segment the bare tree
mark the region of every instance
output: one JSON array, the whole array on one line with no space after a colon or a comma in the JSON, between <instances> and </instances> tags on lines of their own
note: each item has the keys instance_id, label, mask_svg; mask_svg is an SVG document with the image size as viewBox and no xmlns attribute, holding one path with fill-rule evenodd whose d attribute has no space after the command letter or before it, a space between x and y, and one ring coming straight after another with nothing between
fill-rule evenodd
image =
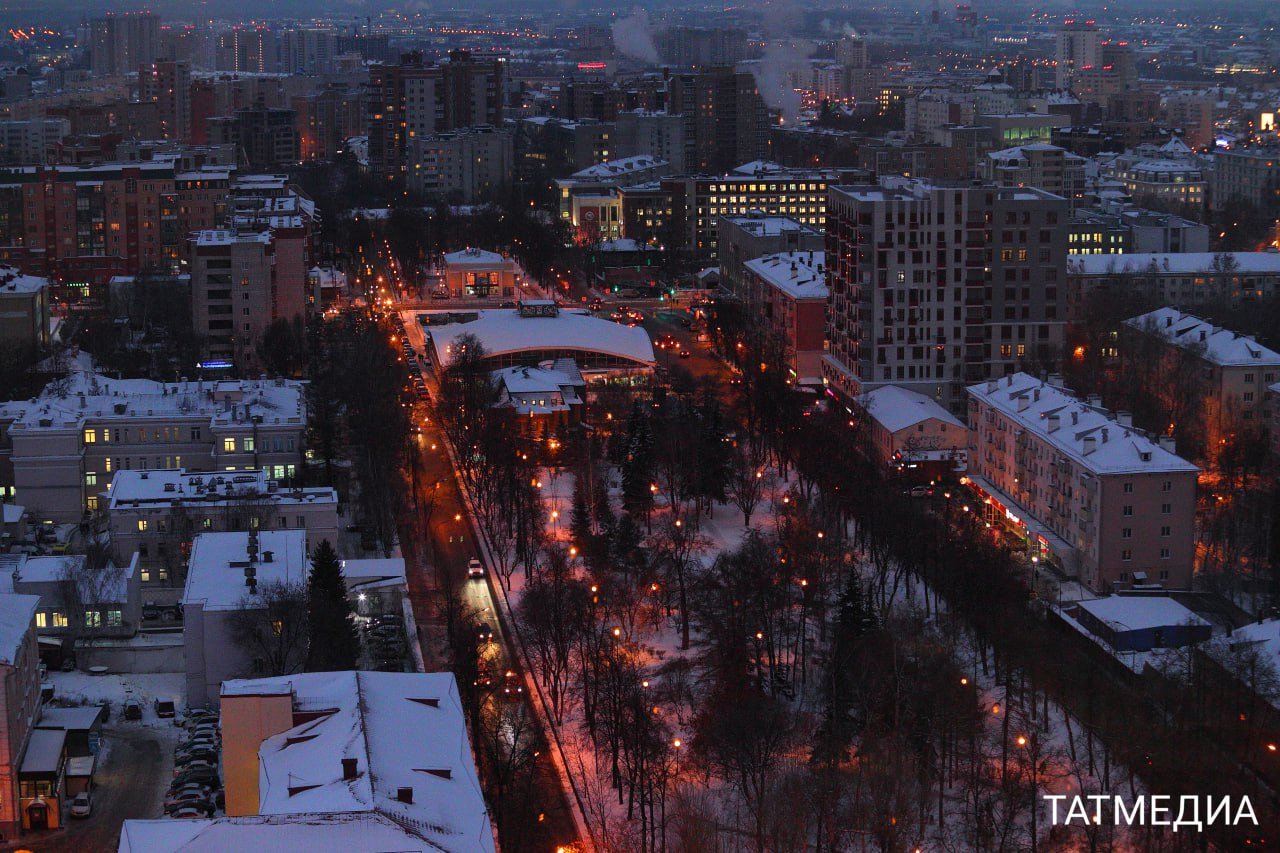
<instances>
[{"instance_id":1,"label":"bare tree","mask_svg":"<svg viewBox=\"0 0 1280 853\"><path fill-rule=\"evenodd\" d=\"M84 556L70 556L63 558L58 585L60 599L68 618L68 634L74 644L92 648L94 641L104 635L104 628L110 628L108 612L113 609L109 605L121 607L127 596L124 567L116 566L111 559L109 546L103 541L94 539L89 542Z\"/></svg>"},{"instance_id":2,"label":"bare tree","mask_svg":"<svg viewBox=\"0 0 1280 853\"><path fill-rule=\"evenodd\" d=\"M261 584L255 592L247 592L240 600L231 618L231 630L234 640L251 659L261 660L265 676L275 676L291 674L303 671L307 660L308 627L307 622L307 591L304 585L274 581Z\"/></svg>"}]
</instances>

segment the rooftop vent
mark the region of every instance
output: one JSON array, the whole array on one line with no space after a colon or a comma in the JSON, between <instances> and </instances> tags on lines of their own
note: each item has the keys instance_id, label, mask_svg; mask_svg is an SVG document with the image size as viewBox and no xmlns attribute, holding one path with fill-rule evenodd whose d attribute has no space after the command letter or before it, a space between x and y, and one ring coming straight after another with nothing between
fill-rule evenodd
<instances>
[{"instance_id":1,"label":"rooftop vent","mask_svg":"<svg viewBox=\"0 0 1280 853\"><path fill-rule=\"evenodd\" d=\"M344 781L350 781L356 779L358 775L357 762L357 758L344 758L341 760L342 772L342 777Z\"/></svg>"},{"instance_id":2,"label":"rooftop vent","mask_svg":"<svg viewBox=\"0 0 1280 853\"><path fill-rule=\"evenodd\" d=\"M407 804L413 804L413 788L408 786L398 788L396 798L399 802Z\"/></svg>"}]
</instances>

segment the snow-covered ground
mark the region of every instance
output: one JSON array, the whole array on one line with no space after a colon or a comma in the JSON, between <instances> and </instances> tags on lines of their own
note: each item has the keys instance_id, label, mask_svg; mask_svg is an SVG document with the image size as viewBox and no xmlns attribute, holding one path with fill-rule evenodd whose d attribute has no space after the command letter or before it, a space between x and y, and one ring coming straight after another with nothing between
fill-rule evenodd
<instances>
[{"instance_id":1,"label":"snow-covered ground","mask_svg":"<svg viewBox=\"0 0 1280 853\"><path fill-rule=\"evenodd\" d=\"M174 701L178 711L185 707L185 675L181 673L127 674L93 675L77 672L50 672L45 680L54 686L54 701L70 704L97 704L105 700L111 703L111 718L113 722L119 720L124 703L134 700L141 705L143 717L141 724L151 726L172 726L173 720L156 717L154 705L155 699L166 699Z\"/></svg>"}]
</instances>

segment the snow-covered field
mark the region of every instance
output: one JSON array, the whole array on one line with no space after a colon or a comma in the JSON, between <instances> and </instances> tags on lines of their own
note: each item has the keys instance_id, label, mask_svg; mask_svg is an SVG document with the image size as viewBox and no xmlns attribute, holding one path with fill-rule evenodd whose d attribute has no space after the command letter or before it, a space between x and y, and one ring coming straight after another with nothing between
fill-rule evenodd
<instances>
[{"instance_id":1,"label":"snow-covered field","mask_svg":"<svg viewBox=\"0 0 1280 853\"><path fill-rule=\"evenodd\" d=\"M173 700L179 710L185 707L185 675L181 673L117 674L95 675L77 672L50 672L45 680L54 686L54 701L70 704L97 704L105 700L111 703L111 717L113 721L119 720L124 703L134 700L141 705L143 716L141 724L152 726L172 726L172 720L157 718L153 702L157 699Z\"/></svg>"}]
</instances>

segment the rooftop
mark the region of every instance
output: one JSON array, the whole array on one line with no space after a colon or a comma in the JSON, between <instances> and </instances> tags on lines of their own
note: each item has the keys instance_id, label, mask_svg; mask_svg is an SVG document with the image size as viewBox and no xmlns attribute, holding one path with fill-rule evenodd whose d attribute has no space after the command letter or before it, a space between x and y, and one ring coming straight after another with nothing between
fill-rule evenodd
<instances>
[{"instance_id":1,"label":"rooftop","mask_svg":"<svg viewBox=\"0 0 1280 853\"><path fill-rule=\"evenodd\" d=\"M39 596L8 593L0 594L0 664L13 664L18 656L24 637L33 624L34 614L40 600Z\"/></svg>"},{"instance_id":2,"label":"rooftop","mask_svg":"<svg viewBox=\"0 0 1280 853\"><path fill-rule=\"evenodd\" d=\"M670 166L668 162L648 154L644 154L603 162L590 166L572 174L570 178L574 180L604 180L621 177L638 172Z\"/></svg>"},{"instance_id":3,"label":"rooftop","mask_svg":"<svg viewBox=\"0 0 1280 853\"><path fill-rule=\"evenodd\" d=\"M1143 332L1156 335L1172 345L1184 348L1195 348L1198 354L1212 363L1223 366L1280 366L1280 354L1258 343L1251 337L1216 326L1205 320L1170 307L1164 307L1125 321L1125 325Z\"/></svg>"},{"instance_id":4,"label":"rooftop","mask_svg":"<svg viewBox=\"0 0 1280 853\"><path fill-rule=\"evenodd\" d=\"M232 472L191 472L181 469L123 470L117 471L109 488L109 510L155 506L167 507L179 502L199 502L205 505L222 506L234 501L249 498L274 504L283 504L338 503L337 491L330 487L281 488L279 482L270 478L267 470Z\"/></svg>"},{"instance_id":5,"label":"rooftop","mask_svg":"<svg viewBox=\"0 0 1280 853\"><path fill-rule=\"evenodd\" d=\"M49 285L48 279L40 277L23 274L15 268L7 266L0 266L0 296L14 294L28 294L37 292Z\"/></svg>"},{"instance_id":6,"label":"rooftop","mask_svg":"<svg viewBox=\"0 0 1280 853\"><path fill-rule=\"evenodd\" d=\"M302 814L202 819L125 820L122 828L117 853L223 853L230 850L271 850L280 853L321 853L348 850L395 851L399 853L437 853L441 848L431 841L420 838L390 819L378 814Z\"/></svg>"},{"instance_id":7,"label":"rooftop","mask_svg":"<svg viewBox=\"0 0 1280 853\"><path fill-rule=\"evenodd\" d=\"M186 584L182 599L183 605L202 604L206 610L240 610L252 596L246 583L245 569L252 565L259 588L268 583L306 584L309 568L305 529L262 531L257 537L258 549L255 561L250 563L248 549L250 536L248 532L204 533L196 536L191 547Z\"/></svg>"},{"instance_id":8,"label":"rooftop","mask_svg":"<svg viewBox=\"0 0 1280 853\"><path fill-rule=\"evenodd\" d=\"M1186 624L1209 625L1204 619L1170 597L1164 596L1128 596L1114 595L1104 598L1081 601L1076 605L1117 631L1132 631Z\"/></svg>"},{"instance_id":9,"label":"rooftop","mask_svg":"<svg viewBox=\"0 0 1280 853\"><path fill-rule=\"evenodd\" d=\"M933 398L895 385L885 385L863 395L859 402L862 407L869 415L889 432L894 433L934 418L960 430L967 430L966 426Z\"/></svg>"},{"instance_id":10,"label":"rooftop","mask_svg":"<svg viewBox=\"0 0 1280 853\"><path fill-rule=\"evenodd\" d=\"M1261 252L1197 253L1139 253L1119 255L1081 255L1073 254L1068 256L1068 272L1072 274L1095 275L1159 273L1191 274L1213 272L1216 264L1225 271L1230 264L1233 274L1280 274L1280 252Z\"/></svg>"},{"instance_id":11,"label":"rooftop","mask_svg":"<svg viewBox=\"0 0 1280 853\"><path fill-rule=\"evenodd\" d=\"M571 350L611 356L652 366L655 360L651 341L647 332L641 327L629 327L582 312L564 310L555 316L523 317L518 309L488 309L457 315L457 321L430 325L426 329L435 352L436 364L446 365L452 360L452 344L463 335L475 335L490 356L559 350Z\"/></svg>"},{"instance_id":12,"label":"rooftop","mask_svg":"<svg viewBox=\"0 0 1280 853\"><path fill-rule=\"evenodd\" d=\"M292 815L331 813L382 815L447 851L492 851L494 847L487 811L474 766L456 684L451 673L395 673L347 671L223 682L221 694L224 707L237 696L292 691L294 712L316 712L316 717L263 741L259 750L261 815ZM355 759L356 779L344 780L343 759ZM401 788L411 788L410 803L397 795ZM355 849L372 849L366 841Z\"/></svg>"},{"instance_id":13,"label":"rooftop","mask_svg":"<svg viewBox=\"0 0 1280 853\"><path fill-rule=\"evenodd\" d=\"M514 262L497 253L473 247L445 254L444 259L447 266L473 266L514 268Z\"/></svg>"},{"instance_id":14,"label":"rooftop","mask_svg":"<svg viewBox=\"0 0 1280 853\"><path fill-rule=\"evenodd\" d=\"M817 235L822 234L818 230L784 216L772 216L748 214L744 216L722 217L720 222L727 222L736 227L760 237L773 237L789 232L807 232Z\"/></svg>"},{"instance_id":15,"label":"rooftop","mask_svg":"<svg viewBox=\"0 0 1280 853\"><path fill-rule=\"evenodd\" d=\"M824 270L825 253L821 251L798 251L767 255L747 262L744 267L767 283L785 293L793 299L827 299L828 293Z\"/></svg>"},{"instance_id":16,"label":"rooftop","mask_svg":"<svg viewBox=\"0 0 1280 853\"><path fill-rule=\"evenodd\" d=\"M1108 417L1104 410L1084 403L1064 390L1023 373L1016 373L999 380L992 380L967 387L969 397L984 401L1027 430L1096 474L1152 473L1159 472L1195 473L1199 468L1162 447L1135 428L1124 426Z\"/></svg>"}]
</instances>

